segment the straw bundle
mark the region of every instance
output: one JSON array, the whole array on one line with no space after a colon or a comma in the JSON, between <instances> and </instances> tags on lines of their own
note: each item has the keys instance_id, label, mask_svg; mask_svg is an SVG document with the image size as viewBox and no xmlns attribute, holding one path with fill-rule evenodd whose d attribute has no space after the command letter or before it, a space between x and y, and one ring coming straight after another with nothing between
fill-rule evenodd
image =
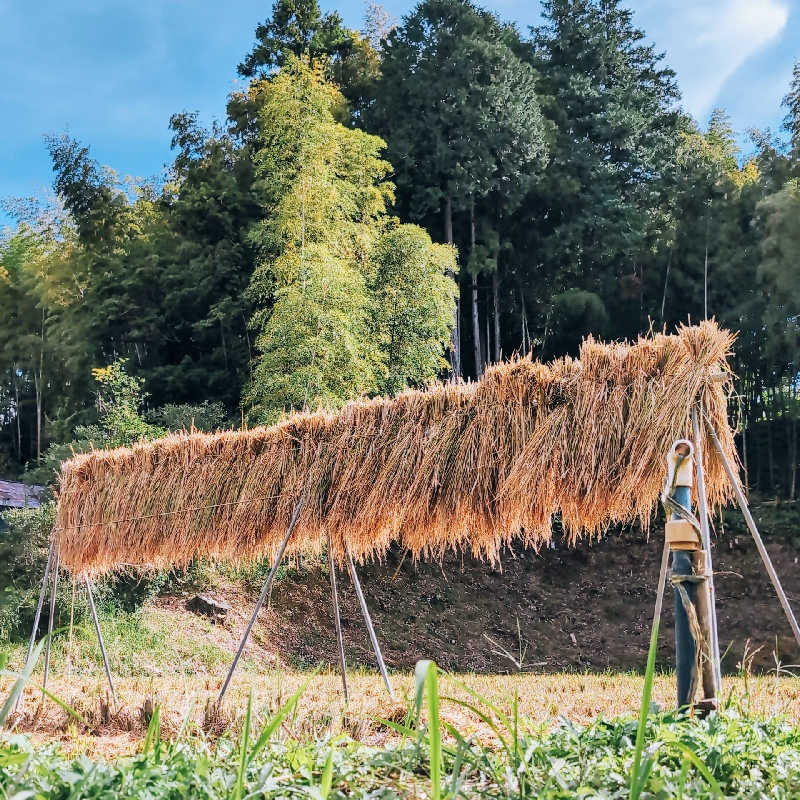
<instances>
[{"instance_id":1,"label":"straw bundle","mask_svg":"<svg viewBox=\"0 0 800 800\"><path fill-rule=\"evenodd\" d=\"M320 549L326 531L331 534L335 557L342 559L348 544L357 560L380 556L397 539L419 557L438 556L448 548L463 548L494 561L502 545L515 538L537 547L550 539L552 517L558 513L569 540L598 534L612 524L639 521L646 529L663 485L666 453L676 437L691 437L691 407L698 398L731 460L736 461L733 433L727 421L727 399L731 386L726 362L734 337L711 322L680 328L676 335L653 334L631 344L584 341L578 359L564 358L545 365L525 357L490 368L477 383L446 384L389 398L352 402L337 413L298 413L271 427L213 434L183 433L125 448L80 455L63 464L56 521L63 563L73 570L104 572L123 565L150 566L183 565L196 556L239 560L260 556L277 549L299 497L306 497L289 549ZM709 501L714 508L729 499L730 488L709 440L702 442Z\"/></svg>"}]
</instances>

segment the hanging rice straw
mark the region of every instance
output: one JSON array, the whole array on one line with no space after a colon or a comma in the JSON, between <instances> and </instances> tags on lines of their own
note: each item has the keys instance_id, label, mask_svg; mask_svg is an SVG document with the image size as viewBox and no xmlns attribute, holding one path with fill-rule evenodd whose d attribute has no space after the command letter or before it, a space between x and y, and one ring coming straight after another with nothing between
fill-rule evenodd
<instances>
[{"instance_id":1,"label":"hanging rice straw","mask_svg":"<svg viewBox=\"0 0 800 800\"><path fill-rule=\"evenodd\" d=\"M731 380L727 362L734 336L710 320L698 326L682 326L674 336L656 332L633 343L601 344L590 337L582 343L578 359L564 358L545 364L522 358L491 367L479 382L441 384L388 398L351 402L337 412L295 413L273 426L212 434L182 433L126 448L80 454L62 465L56 525L63 564L73 571L106 572L125 564L144 568L184 565L196 557L245 561L276 552L297 499L306 487L307 499L289 549L319 552L329 532L335 558L342 564L349 546L356 561L382 556L393 541L401 542L416 557L439 557L447 548L466 549L485 559L495 561L503 544L516 537L537 548L550 540L553 516L559 515L569 541L600 534L612 524L640 522L646 530L663 485L663 455L676 438L691 436L691 406L698 398L731 461L736 462L734 440L726 412ZM709 505L716 508L733 496L721 462L711 443L703 443Z\"/></svg>"}]
</instances>

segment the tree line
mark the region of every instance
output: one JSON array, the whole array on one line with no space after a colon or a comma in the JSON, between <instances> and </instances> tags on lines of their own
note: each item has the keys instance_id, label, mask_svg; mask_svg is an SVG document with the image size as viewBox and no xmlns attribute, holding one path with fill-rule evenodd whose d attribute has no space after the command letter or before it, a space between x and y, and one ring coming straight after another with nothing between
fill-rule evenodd
<instances>
[{"instance_id":1,"label":"tree line","mask_svg":"<svg viewBox=\"0 0 800 800\"><path fill-rule=\"evenodd\" d=\"M226 120L203 128L196 112L177 112L170 120L174 161L158 180L127 182L93 160L88 146L62 135L49 138L56 202L13 201L8 204L18 223L0 245L0 471L15 473L38 460L49 445L72 441L99 416L91 369L120 363L143 384L153 424L170 427L204 415L197 403L215 404L207 425L271 421L288 409L334 406L352 397L395 392L439 377L478 378L488 365L519 351L544 359L575 352L583 335L620 338L711 316L740 333L734 357L740 394L732 399L751 485L793 498L796 493L800 271L800 67L796 67L784 101L785 123L780 131L751 130L752 155L742 156L726 113L718 108L702 125L682 110L675 75L618 0L543 0L543 24L525 31L466 0L423 0L396 25L378 6L369 6L362 31L349 30L336 12L322 14L316 0L276 0L271 17L256 28L254 46L237 67L246 87L229 95Z\"/></svg>"}]
</instances>

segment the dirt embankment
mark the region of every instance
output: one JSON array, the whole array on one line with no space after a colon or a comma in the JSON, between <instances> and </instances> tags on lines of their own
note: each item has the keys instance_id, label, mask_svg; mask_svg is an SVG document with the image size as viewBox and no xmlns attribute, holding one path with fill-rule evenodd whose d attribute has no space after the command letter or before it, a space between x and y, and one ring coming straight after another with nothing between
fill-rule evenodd
<instances>
[{"instance_id":1,"label":"dirt embankment","mask_svg":"<svg viewBox=\"0 0 800 800\"><path fill-rule=\"evenodd\" d=\"M450 556L441 564L415 564L398 552L391 552L384 563L362 567L360 577L389 668L410 669L419 658L434 658L443 668L461 671L496 672L517 671L512 657L533 671L642 669L646 660L664 528L655 527L647 541L638 531L608 535L604 540L571 549L560 543L539 553L524 551L504 553L501 571L467 557ZM784 664L800 664L800 654L747 529L729 524L715 542L714 562L718 602L718 624L725 671L735 671L749 639L749 651L761 648L752 663L755 669L775 669L774 651ZM261 616L250 653L295 666L312 666L322 661L336 665L336 650L328 576L321 568L285 577L274 589L271 608ZM346 574L339 574L347 662L375 666L356 598ZM786 590L800 613L800 550L786 536L767 538L767 545ZM238 591L218 589L218 597L232 602L234 612L215 642L234 646L249 612L249 600ZM659 642L659 665L667 669L673 665L674 634L671 591L668 587ZM179 606L178 598L162 598L163 605Z\"/></svg>"}]
</instances>

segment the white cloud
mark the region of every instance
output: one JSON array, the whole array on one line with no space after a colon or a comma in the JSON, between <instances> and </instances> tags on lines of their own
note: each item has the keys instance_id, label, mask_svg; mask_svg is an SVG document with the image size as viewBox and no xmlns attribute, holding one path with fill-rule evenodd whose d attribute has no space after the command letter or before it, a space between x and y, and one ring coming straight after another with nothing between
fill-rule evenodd
<instances>
[{"instance_id":1,"label":"white cloud","mask_svg":"<svg viewBox=\"0 0 800 800\"><path fill-rule=\"evenodd\" d=\"M684 4L671 4L670 14L660 4L644 3L636 19L637 24L644 22L648 34L656 39L658 46L667 50L667 62L676 70L686 109L699 119L707 114L725 83L745 61L761 50L782 32L789 18L788 6L780 0L701 0Z\"/></svg>"}]
</instances>

